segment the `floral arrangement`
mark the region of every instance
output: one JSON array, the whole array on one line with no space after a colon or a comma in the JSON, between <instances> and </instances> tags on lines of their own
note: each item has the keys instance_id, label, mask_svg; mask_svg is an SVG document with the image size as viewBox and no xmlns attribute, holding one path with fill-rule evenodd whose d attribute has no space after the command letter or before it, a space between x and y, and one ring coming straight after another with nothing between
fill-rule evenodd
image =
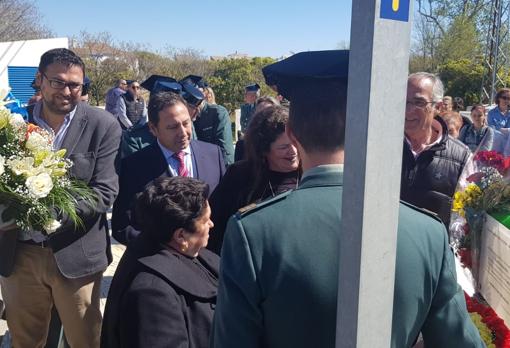
<instances>
[{"instance_id":1,"label":"floral arrangement","mask_svg":"<svg viewBox=\"0 0 510 348\"><path fill-rule=\"evenodd\" d=\"M455 245L462 264L470 269L476 279L478 272L478 262L481 237L485 213L492 213L497 212L506 216L510 211L510 186L508 179L510 164L510 157L505 157L497 151L480 151L474 155L473 160L475 171L466 178L467 185L455 193L453 202L452 210L463 222L454 235Z\"/></svg>"},{"instance_id":2,"label":"floral arrangement","mask_svg":"<svg viewBox=\"0 0 510 348\"><path fill-rule=\"evenodd\" d=\"M510 157L506 157L495 151L481 151L476 154L473 159L478 170L467 178L468 186L462 191L457 191L454 196L453 211L458 212L461 216L465 216L466 209L478 211L486 211L508 209L510 201L510 186L505 178L507 172L510 167Z\"/></svg>"},{"instance_id":3,"label":"floral arrangement","mask_svg":"<svg viewBox=\"0 0 510 348\"><path fill-rule=\"evenodd\" d=\"M66 153L65 149L57 151L52 150L53 135L38 126L26 123L21 115L12 113L0 103L0 214L0 220L7 224L13 221L19 228L38 230L48 234L54 232L60 225L57 218L65 215L73 222L78 225L83 224L76 212L77 199L83 200L92 207L96 201L95 194L85 183L72 179L68 175L72 162L64 157Z\"/></svg>"},{"instance_id":4,"label":"floral arrangement","mask_svg":"<svg viewBox=\"0 0 510 348\"><path fill-rule=\"evenodd\" d=\"M488 348L510 348L510 331L507 327L504 322L495 312L492 308L484 304L480 301L465 294L467 308L473 322L478 329L481 337Z\"/></svg>"}]
</instances>

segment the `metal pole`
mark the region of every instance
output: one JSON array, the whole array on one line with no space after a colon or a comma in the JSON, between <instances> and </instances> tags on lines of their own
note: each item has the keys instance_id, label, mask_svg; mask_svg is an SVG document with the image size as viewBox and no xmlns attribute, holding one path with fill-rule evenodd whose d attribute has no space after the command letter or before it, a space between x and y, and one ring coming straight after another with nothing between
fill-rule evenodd
<instances>
[{"instance_id":1,"label":"metal pole","mask_svg":"<svg viewBox=\"0 0 510 348\"><path fill-rule=\"evenodd\" d=\"M357 0L352 2L349 78L347 112L344 183L340 251L336 347L390 347L391 332L397 229L406 91L408 70L411 26L409 22L411 0Z\"/></svg>"},{"instance_id":2,"label":"metal pole","mask_svg":"<svg viewBox=\"0 0 510 348\"><path fill-rule=\"evenodd\" d=\"M501 20L503 5L503 0L496 0L497 14L496 22L495 39L494 57L492 74L491 78L491 82L490 99L489 104L494 100L496 92L497 77L497 73L499 68L499 60L500 40L501 24Z\"/></svg>"}]
</instances>

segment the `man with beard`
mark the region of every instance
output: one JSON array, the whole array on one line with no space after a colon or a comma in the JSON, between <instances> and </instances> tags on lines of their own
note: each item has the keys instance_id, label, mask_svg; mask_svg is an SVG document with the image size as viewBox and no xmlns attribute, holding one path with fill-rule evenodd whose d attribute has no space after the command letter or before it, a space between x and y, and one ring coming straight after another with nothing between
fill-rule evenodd
<instances>
[{"instance_id":1,"label":"man with beard","mask_svg":"<svg viewBox=\"0 0 510 348\"><path fill-rule=\"evenodd\" d=\"M122 160L121 169L119 195L113 207L112 225L113 235L119 242L126 244L140 233L136 220L132 216L132 208L136 195L143 190L148 183L161 176L183 176L196 178L208 183L211 193L219 182L225 171L225 167L221 150L218 146L200 141L192 140L192 122L188 109L188 104L181 95L173 92L164 91L151 94L148 110L149 116L149 126L152 133L156 138L156 142L138 151Z\"/></svg>"},{"instance_id":2,"label":"man with beard","mask_svg":"<svg viewBox=\"0 0 510 348\"><path fill-rule=\"evenodd\" d=\"M92 207L77 196L77 213L84 224L76 225L55 206L55 217L62 224L51 236L43 231L21 230L14 224L0 228L0 282L6 309L7 322L14 347L42 347L46 342L52 307L55 306L62 321L66 337L71 347L98 347L101 324L100 299L100 286L103 272L111 261L111 255L106 212L113 203L118 190L118 178L115 168L115 161L118 153L121 130L117 122L111 114L80 101L84 81L85 69L83 61L70 50L59 47L42 54L36 78L41 90L42 100L35 105L29 116L29 121L54 134L53 149L66 149L66 157L72 161L71 176L84 182L94 191L97 201Z\"/></svg>"}]
</instances>

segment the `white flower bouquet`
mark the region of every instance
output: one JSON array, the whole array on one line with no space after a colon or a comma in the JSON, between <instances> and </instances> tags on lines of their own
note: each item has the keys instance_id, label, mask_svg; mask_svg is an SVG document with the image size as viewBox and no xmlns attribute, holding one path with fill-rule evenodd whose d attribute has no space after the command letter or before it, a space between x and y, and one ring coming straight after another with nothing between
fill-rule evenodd
<instances>
[{"instance_id":1,"label":"white flower bouquet","mask_svg":"<svg viewBox=\"0 0 510 348\"><path fill-rule=\"evenodd\" d=\"M0 103L0 220L4 225L15 223L20 229L31 229L41 231L49 234L55 231L59 226L58 217L64 215L77 225L83 224L76 212L77 199L83 200L92 206L96 204L96 197L93 191L83 182L71 178L68 173L73 163L64 157L66 152L65 148L54 152L52 148L53 135L38 126L26 123L21 115L13 114Z\"/></svg>"}]
</instances>

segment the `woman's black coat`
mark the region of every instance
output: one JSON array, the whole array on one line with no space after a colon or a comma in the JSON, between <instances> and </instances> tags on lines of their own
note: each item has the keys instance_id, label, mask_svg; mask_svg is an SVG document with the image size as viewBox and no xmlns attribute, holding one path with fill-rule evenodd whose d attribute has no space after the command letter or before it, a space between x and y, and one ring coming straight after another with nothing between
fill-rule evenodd
<instances>
[{"instance_id":1,"label":"woman's black coat","mask_svg":"<svg viewBox=\"0 0 510 348\"><path fill-rule=\"evenodd\" d=\"M209 339L217 292L217 287L205 279L198 269L189 267L189 263L183 262L184 256L160 246L155 246L140 236L131 243L121 260L115 274L109 291L102 328L101 347L115 348L120 347L187 347L194 348L208 347ZM219 258L210 251L202 249L197 259L217 278L218 274Z\"/></svg>"}]
</instances>

